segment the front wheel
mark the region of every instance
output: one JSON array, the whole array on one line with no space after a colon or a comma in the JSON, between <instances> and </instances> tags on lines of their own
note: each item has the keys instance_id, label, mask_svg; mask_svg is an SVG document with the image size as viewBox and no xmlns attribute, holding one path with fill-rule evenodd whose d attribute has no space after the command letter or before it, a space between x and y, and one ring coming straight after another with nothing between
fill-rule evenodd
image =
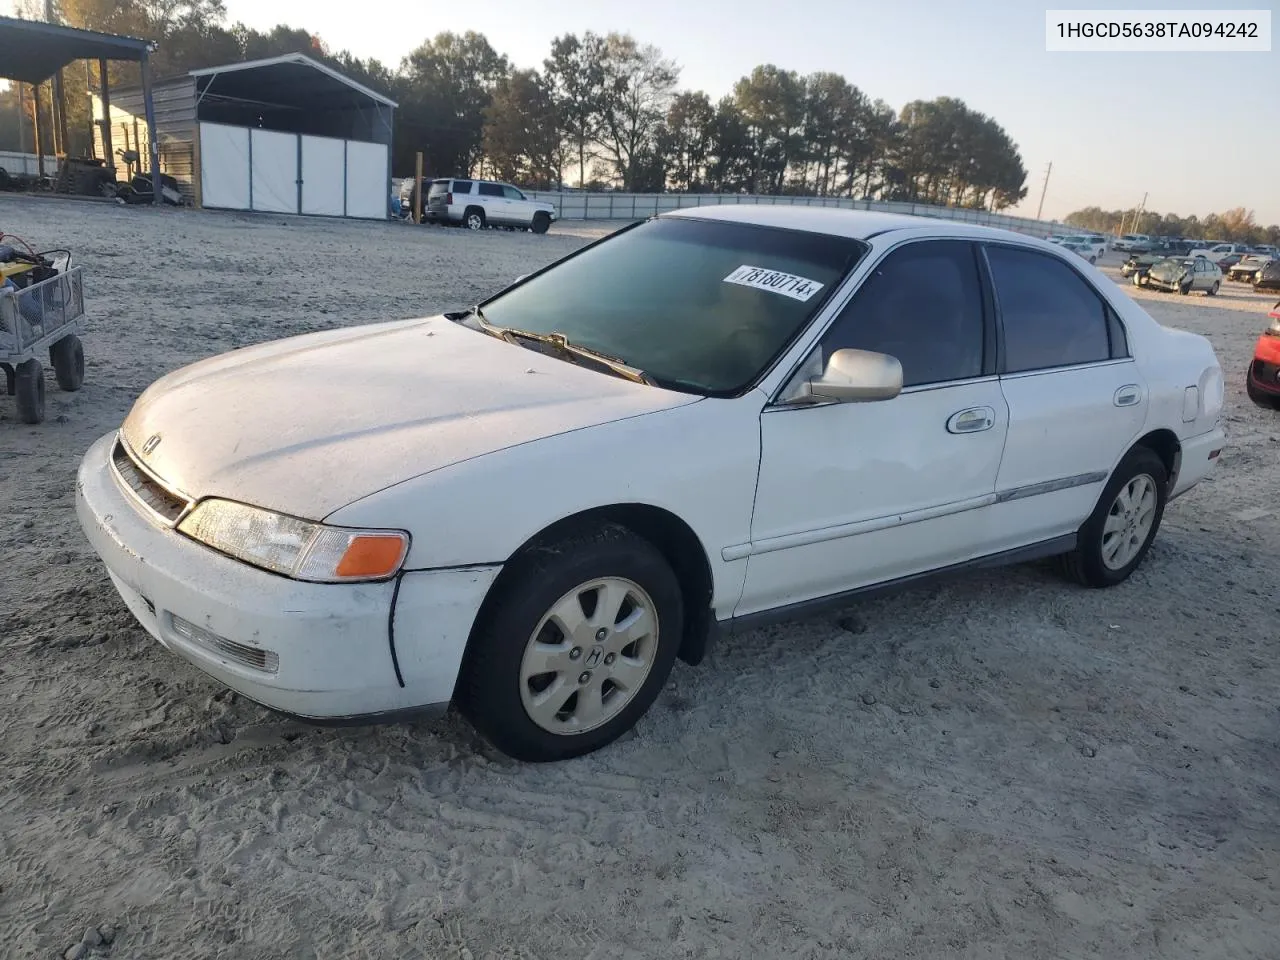
<instances>
[{"instance_id":1,"label":"front wheel","mask_svg":"<svg viewBox=\"0 0 1280 960\"><path fill-rule=\"evenodd\" d=\"M662 554L648 541L618 525L607 525L528 550L509 564L480 613L462 668L455 697L461 711L490 742L514 759L536 762L563 760L600 749L630 729L655 701L674 663L682 637L683 603L678 581Z\"/></svg>"},{"instance_id":2,"label":"front wheel","mask_svg":"<svg viewBox=\"0 0 1280 960\"><path fill-rule=\"evenodd\" d=\"M1214 281L1212 285L1206 292L1207 296L1215 296L1219 292L1220 286L1220 281Z\"/></svg>"},{"instance_id":3,"label":"front wheel","mask_svg":"<svg viewBox=\"0 0 1280 960\"><path fill-rule=\"evenodd\" d=\"M532 221L531 230L536 234L545 234L548 230L551 222L549 214L539 212L535 214Z\"/></svg>"},{"instance_id":4,"label":"front wheel","mask_svg":"<svg viewBox=\"0 0 1280 960\"><path fill-rule=\"evenodd\" d=\"M1185 296L1190 294L1191 288L1191 284L1183 284L1178 287L1178 294Z\"/></svg>"},{"instance_id":5,"label":"front wheel","mask_svg":"<svg viewBox=\"0 0 1280 960\"><path fill-rule=\"evenodd\" d=\"M1167 500L1168 473L1161 458L1149 448L1139 446L1130 451L1117 467L1105 488L1093 512L1078 531L1076 549L1063 557L1064 571L1075 580L1089 587L1112 587L1128 578L1144 558L1158 530Z\"/></svg>"}]
</instances>

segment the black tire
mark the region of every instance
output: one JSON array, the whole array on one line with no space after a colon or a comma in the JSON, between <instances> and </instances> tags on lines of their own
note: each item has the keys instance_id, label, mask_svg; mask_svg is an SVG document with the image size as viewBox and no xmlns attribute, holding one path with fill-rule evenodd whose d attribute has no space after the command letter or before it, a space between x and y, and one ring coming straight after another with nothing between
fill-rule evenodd
<instances>
[{"instance_id":1,"label":"black tire","mask_svg":"<svg viewBox=\"0 0 1280 960\"><path fill-rule=\"evenodd\" d=\"M1254 384L1251 365L1246 371L1246 391L1249 398L1254 404L1265 409L1280 410L1280 396L1269 394L1258 389Z\"/></svg>"},{"instance_id":2,"label":"black tire","mask_svg":"<svg viewBox=\"0 0 1280 960\"><path fill-rule=\"evenodd\" d=\"M1164 463L1154 451L1144 445L1131 449L1117 467L1105 487L1093 512L1078 531L1076 549L1060 558L1063 570L1068 577L1086 586L1097 588L1114 586L1126 580L1141 563L1158 532L1167 500L1168 474ZM1104 527L1122 489L1144 474L1154 482L1156 502L1151 527L1140 547L1129 562L1116 569L1107 566L1103 558Z\"/></svg>"},{"instance_id":3,"label":"black tire","mask_svg":"<svg viewBox=\"0 0 1280 960\"><path fill-rule=\"evenodd\" d=\"M79 338L74 335L68 335L50 346L49 355L59 387L65 392L74 392L80 389L84 381L85 365L83 347Z\"/></svg>"},{"instance_id":4,"label":"black tire","mask_svg":"<svg viewBox=\"0 0 1280 960\"><path fill-rule=\"evenodd\" d=\"M539 212L534 214L531 226L532 232L536 234L545 234L549 229L551 222L550 216L544 212Z\"/></svg>"},{"instance_id":5,"label":"black tire","mask_svg":"<svg viewBox=\"0 0 1280 960\"><path fill-rule=\"evenodd\" d=\"M1180 285L1177 292L1181 295L1185 296L1190 294L1191 288L1191 284Z\"/></svg>"},{"instance_id":6,"label":"black tire","mask_svg":"<svg viewBox=\"0 0 1280 960\"><path fill-rule=\"evenodd\" d=\"M462 223L465 228L475 231L482 230L486 227L486 217L484 211L479 208L468 208L464 214Z\"/></svg>"},{"instance_id":7,"label":"black tire","mask_svg":"<svg viewBox=\"0 0 1280 960\"><path fill-rule=\"evenodd\" d=\"M586 530L524 552L509 563L482 608L468 644L454 698L459 709L485 738L507 755L521 761L544 762L568 759L602 748L632 727L653 703L665 683L677 655L683 628L683 599L677 579L661 553L650 542L615 524ZM553 733L531 719L522 701L521 668L526 649L538 627L560 598L589 581L605 577L623 577L640 586L653 602L657 641L647 676L618 713L599 726L580 733Z\"/></svg>"},{"instance_id":8,"label":"black tire","mask_svg":"<svg viewBox=\"0 0 1280 960\"><path fill-rule=\"evenodd\" d=\"M45 380L42 366L38 360L33 358L15 366L15 401L19 420L24 423L35 424L42 422L45 418L46 407L45 398Z\"/></svg>"},{"instance_id":9,"label":"black tire","mask_svg":"<svg viewBox=\"0 0 1280 960\"><path fill-rule=\"evenodd\" d=\"M1211 287L1206 292L1206 296L1215 296L1219 292L1220 286L1220 281L1215 281Z\"/></svg>"}]
</instances>

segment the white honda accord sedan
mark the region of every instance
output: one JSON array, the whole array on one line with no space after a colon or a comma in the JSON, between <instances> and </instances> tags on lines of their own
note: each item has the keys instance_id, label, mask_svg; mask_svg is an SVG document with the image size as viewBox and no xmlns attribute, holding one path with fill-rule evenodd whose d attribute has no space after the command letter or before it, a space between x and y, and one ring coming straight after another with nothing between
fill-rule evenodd
<instances>
[{"instance_id":1,"label":"white honda accord sedan","mask_svg":"<svg viewBox=\"0 0 1280 960\"><path fill-rule=\"evenodd\" d=\"M496 746L516 758L553 761L600 748L634 725L656 697L677 658L696 664L719 632L847 603L858 594L962 569L1061 554L1065 571L1094 588L1124 582L1148 551L1167 503L1203 479L1222 448L1223 374L1205 338L1159 326L1115 284L1067 250L1026 236L943 221L822 209L736 206L688 209L628 226L459 313L316 333L236 351L172 372L144 391L122 426L89 449L78 476L78 516L126 604L159 642L251 700L296 716L329 722L379 720L455 703Z\"/></svg>"}]
</instances>

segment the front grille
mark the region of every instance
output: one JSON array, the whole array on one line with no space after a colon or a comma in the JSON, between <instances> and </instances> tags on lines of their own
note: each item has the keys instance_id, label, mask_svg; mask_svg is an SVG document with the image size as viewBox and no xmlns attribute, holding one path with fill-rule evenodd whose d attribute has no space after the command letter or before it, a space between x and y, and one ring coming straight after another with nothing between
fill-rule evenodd
<instances>
[{"instance_id":1,"label":"front grille","mask_svg":"<svg viewBox=\"0 0 1280 960\"><path fill-rule=\"evenodd\" d=\"M163 520L171 524L176 522L189 505L188 500L173 493L138 466L122 442L118 438L112 452L113 465L117 475L124 484L146 508Z\"/></svg>"},{"instance_id":2,"label":"front grille","mask_svg":"<svg viewBox=\"0 0 1280 960\"><path fill-rule=\"evenodd\" d=\"M170 613L168 619L172 633L182 640L217 656L224 657L241 665L260 672L273 675L279 671L279 656L275 652L241 644L223 637Z\"/></svg>"}]
</instances>

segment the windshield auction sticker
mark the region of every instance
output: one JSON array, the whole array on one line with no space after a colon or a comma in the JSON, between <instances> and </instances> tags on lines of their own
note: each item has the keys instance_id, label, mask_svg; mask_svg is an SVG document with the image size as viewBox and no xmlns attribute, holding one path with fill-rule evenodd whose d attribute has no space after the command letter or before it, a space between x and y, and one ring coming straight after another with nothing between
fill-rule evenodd
<instances>
[{"instance_id":1,"label":"windshield auction sticker","mask_svg":"<svg viewBox=\"0 0 1280 960\"><path fill-rule=\"evenodd\" d=\"M802 302L807 301L823 288L824 284L803 277L752 265L742 265L725 277L723 282L732 283L780 294Z\"/></svg>"}]
</instances>

